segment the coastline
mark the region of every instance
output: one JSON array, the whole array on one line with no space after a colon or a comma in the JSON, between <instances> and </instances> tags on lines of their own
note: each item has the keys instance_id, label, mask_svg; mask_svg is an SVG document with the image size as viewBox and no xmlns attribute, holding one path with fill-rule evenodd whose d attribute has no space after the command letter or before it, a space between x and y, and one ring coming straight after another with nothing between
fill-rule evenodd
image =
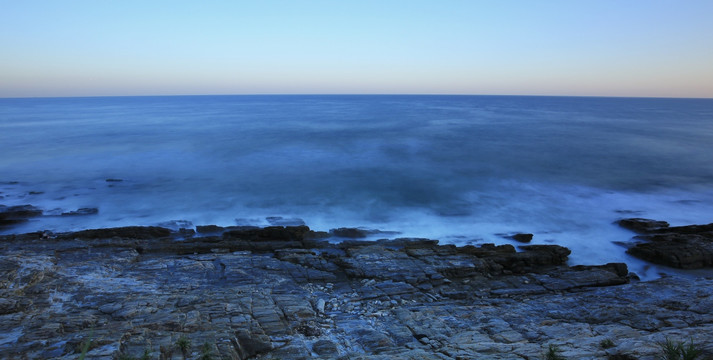
<instances>
[{"instance_id":1,"label":"coastline","mask_svg":"<svg viewBox=\"0 0 713 360\"><path fill-rule=\"evenodd\" d=\"M569 249L555 245L494 245L466 246L442 245L430 239L359 240L356 229L341 229L341 235L353 237L336 244L323 239L330 234L312 231L307 226L229 227L205 226L196 231L149 227L125 227L52 234L45 232L0 236L1 310L0 352L16 358L76 359L86 343L88 359L142 358L178 359L202 357L241 359L417 359L539 359L553 346L566 358L655 359L660 353L660 343L666 340L691 341L708 355L713 354L713 277L667 277L641 283L620 263L591 266L567 266ZM644 236L663 236L664 223L637 229Z\"/></svg>"}]
</instances>

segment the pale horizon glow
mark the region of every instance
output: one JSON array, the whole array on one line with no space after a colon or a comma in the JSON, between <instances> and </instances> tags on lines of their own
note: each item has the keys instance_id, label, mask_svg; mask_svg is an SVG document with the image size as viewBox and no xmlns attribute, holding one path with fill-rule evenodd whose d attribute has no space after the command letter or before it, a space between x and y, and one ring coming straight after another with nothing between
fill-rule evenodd
<instances>
[{"instance_id":1,"label":"pale horizon glow","mask_svg":"<svg viewBox=\"0 0 713 360\"><path fill-rule=\"evenodd\" d=\"M430 1L414 0L372 1L220 1L208 2L178 1L0 0L0 97L262 94L446 94L677 97L713 98L713 0L676 1L640 0L528 1L524 0L486 1L464 0Z\"/></svg>"}]
</instances>

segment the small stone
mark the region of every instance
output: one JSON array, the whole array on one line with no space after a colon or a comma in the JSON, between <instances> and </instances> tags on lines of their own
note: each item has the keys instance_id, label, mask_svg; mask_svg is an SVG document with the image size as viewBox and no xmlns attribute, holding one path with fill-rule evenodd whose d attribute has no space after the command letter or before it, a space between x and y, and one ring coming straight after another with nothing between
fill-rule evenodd
<instances>
[{"instance_id":1,"label":"small stone","mask_svg":"<svg viewBox=\"0 0 713 360\"><path fill-rule=\"evenodd\" d=\"M326 304L325 300L320 298L317 302L316 309L318 313L323 314L324 314L325 310L325 306Z\"/></svg>"},{"instance_id":2,"label":"small stone","mask_svg":"<svg viewBox=\"0 0 713 360\"><path fill-rule=\"evenodd\" d=\"M512 235L511 238L519 242L526 243L530 243L533 238L533 234L521 233L517 233L519 234Z\"/></svg>"}]
</instances>

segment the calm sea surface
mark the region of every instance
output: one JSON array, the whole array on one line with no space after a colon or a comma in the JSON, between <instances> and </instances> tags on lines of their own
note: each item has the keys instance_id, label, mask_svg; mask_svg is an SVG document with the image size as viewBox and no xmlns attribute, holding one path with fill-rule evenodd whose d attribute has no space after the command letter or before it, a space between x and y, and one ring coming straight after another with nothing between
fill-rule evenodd
<instances>
[{"instance_id":1,"label":"calm sea surface","mask_svg":"<svg viewBox=\"0 0 713 360\"><path fill-rule=\"evenodd\" d=\"M509 243L502 235L525 231L535 234L533 243L557 243L573 249L572 264L624 261L635 267L643 266L627 256L618 242L629 242L632 234L611 224L621 217L648 217L680 224L713 222L713 99L568 98L564 97L457 96L174 96L162 97L57 98L47 99L0 99L0 205L32 204L55 214L83 207L97 207L100 214L81 217L42 217L4 233L48 229L56 231L127 225L153 225L173 220L186 220L195 225L268 224L267 217L300 218L317 231L352 225L401 233L390 237L418 236L459 244L491 242Z\"/></svg>"}]
</instances>

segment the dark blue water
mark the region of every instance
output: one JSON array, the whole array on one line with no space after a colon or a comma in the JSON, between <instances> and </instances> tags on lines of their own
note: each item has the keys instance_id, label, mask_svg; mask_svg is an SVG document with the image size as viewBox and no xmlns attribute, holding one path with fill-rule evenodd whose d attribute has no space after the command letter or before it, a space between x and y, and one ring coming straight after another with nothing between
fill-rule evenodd
<instances>
[{"instance_id":1,"label":"dark blue water","mask_svg":"<svg viewBox=\"0 0 713 360\"><path fill-rule=\"evenodd\" d=\"M629 216L652 217L677 224L713 222L713 99L664 99L474 96L195 96L26 99L0 99L0 205L32 204L54 213L85 207L99 207L99 215L73 218L47 216L5 233L49 229L58 231L92 227L155 224L171 220L187 220L195 224L267 224L267 216L299 217L318 231L340 226L361 226L401 232L401 236L424 236L455 243L508 242L498 234L523 231L535 233L535 243L559 243L573 248L572 262L631 261L613 241L627 241L632 235L610 224L618 218Z\"/></svg>"}]
</instances>

